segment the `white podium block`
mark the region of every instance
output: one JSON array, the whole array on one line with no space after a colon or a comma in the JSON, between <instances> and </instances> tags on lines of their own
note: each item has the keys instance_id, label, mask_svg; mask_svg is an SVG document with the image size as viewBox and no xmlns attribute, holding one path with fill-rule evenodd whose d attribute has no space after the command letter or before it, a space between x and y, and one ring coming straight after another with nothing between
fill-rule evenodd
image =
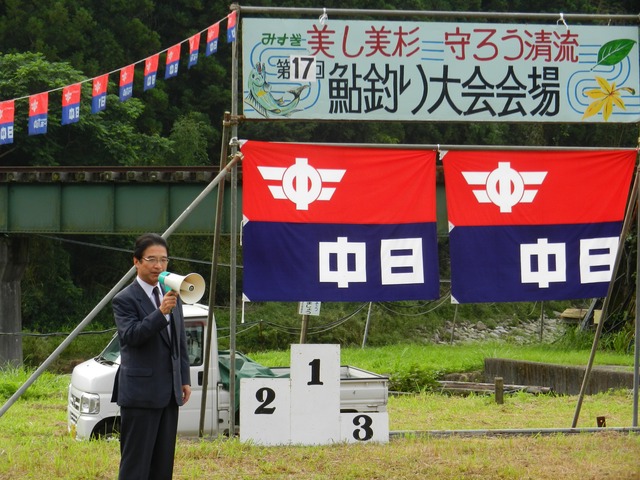
<instances>
[{"instance_id":1,"label":"white podium block","mask_svg":"<svg viewBox=\"0 0 640 480\"><path fill-rule=\"evenodd\" d=\"M281 445L290 443L290 425L291 387L289 378L241 378L240 383L240 441L251 441L260 445Z\"/></svg>"},{"instance_id":2,"label":"white podium block","mask_svg":"<svg viewBox=\"0 0 640 480\"><path fill-rule=\"evenodd\" d=\"M341 433L341 441L349 443L365 443L369 442L384 443L389 443L389 423L388 412L374 412L370 413L340 413Z\"/></svg>"},{"instance_id":3,"label":"white podium block","mask_svg":"<svg viewBox=\"0 0 640 480\"><path fill-rule=\"evenodd\" d=\"M292 444L313 445L327 444L340 441L340 345L310 344L294 344L291 348L291 438Z\"/></svg>"}]
</instances>

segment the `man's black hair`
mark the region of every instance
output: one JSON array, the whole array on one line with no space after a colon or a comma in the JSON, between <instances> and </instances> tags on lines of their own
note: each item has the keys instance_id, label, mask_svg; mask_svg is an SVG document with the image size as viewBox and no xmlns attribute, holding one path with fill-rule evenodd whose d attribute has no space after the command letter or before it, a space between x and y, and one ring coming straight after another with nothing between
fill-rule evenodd
<instances>
[{"instance_id":1,"label":"man's black hair","mask_svg":"<svg viewBox=\"0 0 640 480\"><path fill-rule=\"evenodd\" d=\"M145 250L149 247L154 245L158 245L162 246L166 248L168 254L169 250L165 239L159 235L154 233L145 233L137 238L135 243L134 252L134 257L140 260L142 257Z\"/></svg>"}]
</instances>

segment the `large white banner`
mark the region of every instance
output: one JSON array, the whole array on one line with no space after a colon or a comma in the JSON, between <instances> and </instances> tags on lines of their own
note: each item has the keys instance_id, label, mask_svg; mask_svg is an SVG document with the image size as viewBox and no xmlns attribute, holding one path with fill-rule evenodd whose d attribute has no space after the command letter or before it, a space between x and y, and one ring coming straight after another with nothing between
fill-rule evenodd
<instances>
[{"instance_id":1,"label":"large white banner","mask_svg":"<svg viewBox=\"0 0 640 480\"><path fill-rule=\"evenodd\" d=\"M242 22L244 113L248 118L414 121L582 122L640 122L638 27L616 26L567 26L560 22L547 25L471 23L436 23L400 21L288 19L244 18Z\"/></svg>"}]
</instances>

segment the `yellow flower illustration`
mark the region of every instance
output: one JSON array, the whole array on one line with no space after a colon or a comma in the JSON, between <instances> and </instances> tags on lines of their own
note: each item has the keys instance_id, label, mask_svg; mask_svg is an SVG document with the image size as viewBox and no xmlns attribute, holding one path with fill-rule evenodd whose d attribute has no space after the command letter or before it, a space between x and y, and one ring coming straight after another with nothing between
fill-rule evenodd
<instances>
[{"instance_id":1,"label":"yellow flower illustration","mask_svg":"<svg viewBox=\"0 0 640 480\"><path fill-rule=\"evenodd\" d=\"M607 122L612 112L614 104L625 111L626 109L625 105L621 98L620 90L624 90L635 96L635 90L628 87L624 87L616 88L616 83L609 84L606 79L596 76L595 78L601 88L589 90L585 92L588 97L595 99L586 110L582 118L584 119L594 115L602 109L603 118Z\"/></svg>"}]
</instances>

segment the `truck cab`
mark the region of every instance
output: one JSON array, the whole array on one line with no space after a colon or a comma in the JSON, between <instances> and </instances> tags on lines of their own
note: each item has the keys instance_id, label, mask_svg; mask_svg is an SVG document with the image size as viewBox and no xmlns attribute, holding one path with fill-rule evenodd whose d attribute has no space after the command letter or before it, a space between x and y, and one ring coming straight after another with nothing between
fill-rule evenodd
<instances>
[{"instance_id":1,"label":"truck cab","mask_svg":"<svg viewBox=\"0 0 640 480\"><path fill-rule=\"evenodd\" d=\"M119 432L119 406L111 402L111 398L115 377L120 361L120 348L117 333L111 341L99 355L76 366L73 371L68 391L68 430L73 437L80 440L103 437L109 438ZM204 372L205 340L207 326L208 310L207 306L199 304L184 304L183 309L191 373L192 392L189 401L180 408L178 430L181 435L198 436ZM220 435L223 423L228 425L229 399L228 391L220 388L217 341L212 341L208 380L207 410L205 418L204 435ZM212 329L213 338L217 339L215 320Z\"/></svg>"}]
</instances>

